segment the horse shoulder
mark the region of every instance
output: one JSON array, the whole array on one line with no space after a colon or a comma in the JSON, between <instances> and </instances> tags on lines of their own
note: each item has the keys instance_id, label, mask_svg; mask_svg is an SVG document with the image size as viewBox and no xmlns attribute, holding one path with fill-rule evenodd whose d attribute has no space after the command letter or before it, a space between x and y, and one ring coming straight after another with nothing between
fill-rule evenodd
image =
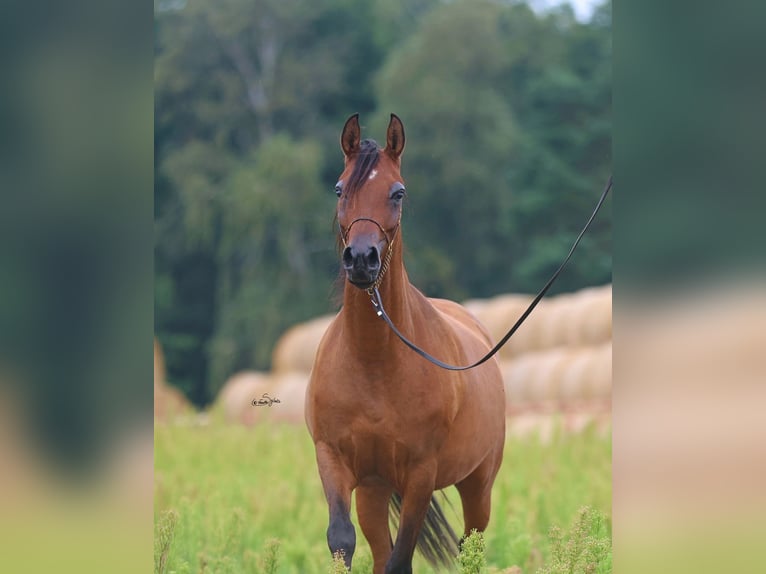
<instances>
[{"instance_id":1,"label":"horse shoulder","mask_svg":"<svg viewBox=\"0 0 766 574\"><path fill-rule=\"evenodd\" d=\"M444 315L466 328L466 329L485 343L491 348L494 344L488 331L482 323L469 311L461 305L451 300L435 298L428 298L429 302L439 311Z\"/></svg>"},{"instance_id":2,"label":"horse shoulder","mask_svg":"<svg viewBox=\"0 0 766 574\"><path fill-rule=\"evenodd\" d=\"M332 351L332 341L338 339L338 330L340 327L338 316L336 316L326 329L319 342L315 356L306 391L305 410L306 420L310 431L313 431L313 421L315 414L315 403L322 394L327 392L326 386L328 381L333 381L327 375L326 371L333 360L329 355Z\"/></svg>"}]
</instances>

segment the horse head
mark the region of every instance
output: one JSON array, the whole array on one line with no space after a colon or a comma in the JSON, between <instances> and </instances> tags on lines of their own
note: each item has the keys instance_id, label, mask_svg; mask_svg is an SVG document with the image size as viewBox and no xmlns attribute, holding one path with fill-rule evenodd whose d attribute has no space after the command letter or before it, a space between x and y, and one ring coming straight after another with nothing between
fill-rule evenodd
<instances>
[{"instance_id":1,"label":"horse head","mask_svg":"<svg viewBox=\"0 0 766 574\"><path fill-rule=\"evenodd\" d=\"M358 288L369 289L380 282L386 270L400 225L405 188L400 172L400 158L405 142L404 129L401 121L395 114L391 114L385 148L381 149L375 141L361 138L358 114L354 114L345 123L340 140L345 159L344 169L335 188L338 198L337 215L343 247L342 264L349 282Z\"/></svg>"}]
</instances>

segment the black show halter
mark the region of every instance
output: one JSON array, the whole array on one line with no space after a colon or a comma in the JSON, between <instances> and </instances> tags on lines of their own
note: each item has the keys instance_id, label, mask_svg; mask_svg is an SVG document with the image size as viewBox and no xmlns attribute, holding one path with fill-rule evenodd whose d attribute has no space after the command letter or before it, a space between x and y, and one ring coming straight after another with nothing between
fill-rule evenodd
<instances>
[{"instance_id":1,"label":"black show halter","mask_svg":"<svg viewBox=\"0 0 766 574\"><path fill-rule=\"evenodd\" d=\"M600 209L612 186L612 178L611 174L605 188L592 214L572 246L567 256L542 289L513 326L489 353L474 363L466 366L455 366L447 364L432 356L409 340L399 331L385 311L377 283L368 290L377 315L383 319L402 342L418 354L441 368L454 371L463 371L479 366L495 355L514 334L531 313L555 281L569 260Z\"/></svg>"}]
</instances>

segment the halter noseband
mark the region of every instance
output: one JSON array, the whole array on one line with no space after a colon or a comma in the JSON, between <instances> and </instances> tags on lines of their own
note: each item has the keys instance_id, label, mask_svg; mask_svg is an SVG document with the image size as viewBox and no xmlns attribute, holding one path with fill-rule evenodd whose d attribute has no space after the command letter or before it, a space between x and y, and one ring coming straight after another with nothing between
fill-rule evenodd
<instances>
[{"instance_id":1,"label":"halter noseband","mask_svg":"<svg viewBox=\"0 0 766 574\"><path fill-rule=\"evenodd\" d=\"M360 221L368 221L374 223L380 230L386 239L387 245L387 252L375 282L371 286L366 289L367 293L372 296L374 292L380 285L384 276L388 269L392 255L394 242L401 223L401 210L400 208L399 217L391 238L388 235L383 227L374 219L366 217L360 217L353 220L345 232L342 226L338 221L339 228L344 249L348 247L347 242L348 236L354 224Z\"/></svg>"}]
</instances>

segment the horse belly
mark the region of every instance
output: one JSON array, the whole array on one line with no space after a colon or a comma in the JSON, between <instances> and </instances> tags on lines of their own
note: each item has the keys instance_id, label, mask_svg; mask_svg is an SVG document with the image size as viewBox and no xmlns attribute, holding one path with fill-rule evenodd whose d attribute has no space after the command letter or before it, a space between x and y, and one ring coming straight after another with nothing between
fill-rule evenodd
<instances>
[{"instance_id":1,"label":"horse belly","mask_svg":"<svg viewBox=\"0 0 766 574\"><path fill-rule=\"evenodd\" d=\"M478 369L483 370L467 378L460 409L451 426L449 434L438 456L437 488L443 488L461 481L489 456L501 457L505 438L505 396L500 372L495 362L491 361Z\"/></svg>"}]
</instances>

